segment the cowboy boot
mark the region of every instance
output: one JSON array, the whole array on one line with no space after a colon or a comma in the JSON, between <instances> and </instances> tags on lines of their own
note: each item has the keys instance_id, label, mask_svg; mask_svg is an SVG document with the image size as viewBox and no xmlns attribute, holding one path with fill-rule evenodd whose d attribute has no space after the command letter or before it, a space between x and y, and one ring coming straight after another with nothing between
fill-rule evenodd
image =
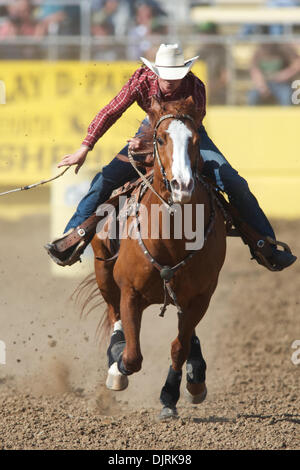
<instances>
[{"instance_id":1,"label":"cowboy boot","mask_svg":"<svg viewBox=\"0 0 300 470\"><path fill-rule=\"evenodd\" d=\"M46 244L44 247L51 258L54 262L60 266L70 266L78 261L82 262L80 257L91 240L93 235L91 235L78 241L62 251L59 248L60 242L68 244L69 239L74 234L76 229L71 229L61 237L51 242Z\"/></svg>"},{"instance_id":2,"label":"cowboy boot","mask_svg":"<svg viewBox=\"0 0 300 470\"><path fill-rule=\"evenodd\" d=\"M292 254L291 250L287 244L276 240L269 236L262 236L247 223L243 221L238 212L237 208L228 202L220 192L215 194L218 196L217 201L221 202L221 206L223 209L223 214L226 221L227 232L227 236L240 236L245 244L247 244L250 250L253 259L254 259L261 265L272 271L280 271L292 265L297 260L296 256ZM281 246L284 250L279 250L276 246Z\"/></svg>"},{"instance_id":3,"label":"cowboy boot","mask_svg":"<svg viewBox=\"0 0 300 470\"><path fill-rule=\"evenodd\" d=\"M61 266L72 266L76 261L81 261L80 257L89 243L90 243L95 234L97 224L102 217L98 216L94 213L80 225L76 228L72 228L61 237L45 245L44 247L49 255L55 263Z\"/></svg>"},{"instance_id":4,"label":"cowboy boot","mask_svg":"<svg viewBox=\"0 0 300 470\"><path fill-rule=\"evenodd\" d=\"M294 255L293 255L288 245L285 243L277 241L268 236L267 236L264 243L268 243L271 249L271 253L267 253L265 254L258 250L254 250L254 257L260 265L261 264L271 271L280 271L292 265L298 258ZM283 250L278 250L277 246L283 247Z\"/></svg>"}]
</instances>

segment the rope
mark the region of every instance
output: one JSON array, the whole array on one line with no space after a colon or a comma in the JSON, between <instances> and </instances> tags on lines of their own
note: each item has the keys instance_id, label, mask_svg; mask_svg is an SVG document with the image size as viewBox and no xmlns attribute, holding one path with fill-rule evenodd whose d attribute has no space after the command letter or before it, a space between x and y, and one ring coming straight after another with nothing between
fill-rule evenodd
<instances>
[{"instance_id":1,"label":"rope","mask_svg":"<svg viewBox=\"0 0 300 470\"><path fill-rule=\"evenodd\" d=\"M68 167L63 170L62 172L55 176L47 180L43 180L37 183L35 183L11 190L4 192L0 193L0 196L6 195L12 193L20 191L32 189L33 188L50 182L64 175L66 172L70 167L69 165Z\"/></svg>"}]
</instances>

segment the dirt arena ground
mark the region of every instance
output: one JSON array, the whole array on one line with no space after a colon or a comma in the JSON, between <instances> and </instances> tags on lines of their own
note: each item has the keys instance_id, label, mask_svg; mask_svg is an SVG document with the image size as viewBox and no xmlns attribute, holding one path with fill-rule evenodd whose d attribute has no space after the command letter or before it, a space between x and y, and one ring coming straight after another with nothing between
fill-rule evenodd
<instances>
[{"instance_id":1,"label":"dirt arena ground","mask_svg":"<svg viewBox=\"0 0 300 470\"><path fill-rule=\"evenodd\" d=\"M144 357L143 370L130 378L129 388L123 392L110 392L105 389L106 365L105 348L99 346L95 337L99 315L95 312L80 320L79 309L68 298L81 279L66 279L52 276L48 259L42 247L49 238L49 216L29 216L15 223L0 220L1 234L0 278L0 339L6 343L7 365L0 365L0 449L247 449L299 449L300 400L299 395L299 378L300 366L291 361L293 341L300 338L299 318L300 300L300 262L281 273L271 273L249 260L249 252L239 239L229 240L227 259L220 277L220 281L209 310L197 330L208 367L207 376L208 398L201 406L191 406L185 402L183 392L178 405L179 419L171 422L160 422L156 419L160 409L159 396L170 362L170 344L176 335L176 315L173 308L169 308L164 319L158 317L159 307L152 307L144 313L141 343ZM300 221L287 222L277 220L274 224L279 238L289 243L300 258Z\"/></svg>"}]
</instances>

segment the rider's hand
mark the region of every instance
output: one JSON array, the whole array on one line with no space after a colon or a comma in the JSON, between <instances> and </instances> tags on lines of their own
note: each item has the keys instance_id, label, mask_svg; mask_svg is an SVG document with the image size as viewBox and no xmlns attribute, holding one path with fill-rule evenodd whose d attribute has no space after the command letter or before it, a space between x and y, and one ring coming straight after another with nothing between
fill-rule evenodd
<instances>
[{"instance_id":1,"label":"rider's hand","mask_svg":"<svg viewBox=\"0 0 300 470\"><path fill-rule=\"evenodd\" d=\"M90 149L86 146L82 145L79 149L72 154L65 155L61 161L60 163L59 161L58 168L59 168L63 166L68 166L77 165L75 171L76 175L85 161L87 155Z\"/></svg>"},{"instance_id":2,"label":"rider's hand","mask_svg":"<svg viewBox=\"0 0 300 470\"><path fill-rule=\"evenodd\" d=\"M136 152L142 148L142 141L141 139L137 137L134 137L126 141L129 143L129 150L132 151Z\"/></svg>"}]
</instances>

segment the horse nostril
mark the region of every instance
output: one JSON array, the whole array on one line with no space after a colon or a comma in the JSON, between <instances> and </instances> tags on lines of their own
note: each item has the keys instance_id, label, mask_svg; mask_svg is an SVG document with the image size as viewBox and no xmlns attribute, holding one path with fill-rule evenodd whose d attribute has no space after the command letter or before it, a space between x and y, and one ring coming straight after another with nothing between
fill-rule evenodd
<instances>
[{"instance_id":1,"label":"horse nostril","mask_svg":"<svg viewBox=\"0 0 300 470\"><path fill-rule=\"evenodd\" d=\"M172 179L170 183L172 189L175 190L175 191L180 189L180 186L177 180L176 179Z\"/></svg>"},{"instance_id":2,"label":"horse nostril","mask_svg":"<svg viewBox=\"0 0 300 470\"><path fill-rule=\"evenodd\" d=\"M192 192L192 191L194 187L194 182L193 178L190 179L188 183L188 184L181 182L180 182L175 178L171 180L170 184L173 191L183 191Z\"/></svg>"}]
</instances>

